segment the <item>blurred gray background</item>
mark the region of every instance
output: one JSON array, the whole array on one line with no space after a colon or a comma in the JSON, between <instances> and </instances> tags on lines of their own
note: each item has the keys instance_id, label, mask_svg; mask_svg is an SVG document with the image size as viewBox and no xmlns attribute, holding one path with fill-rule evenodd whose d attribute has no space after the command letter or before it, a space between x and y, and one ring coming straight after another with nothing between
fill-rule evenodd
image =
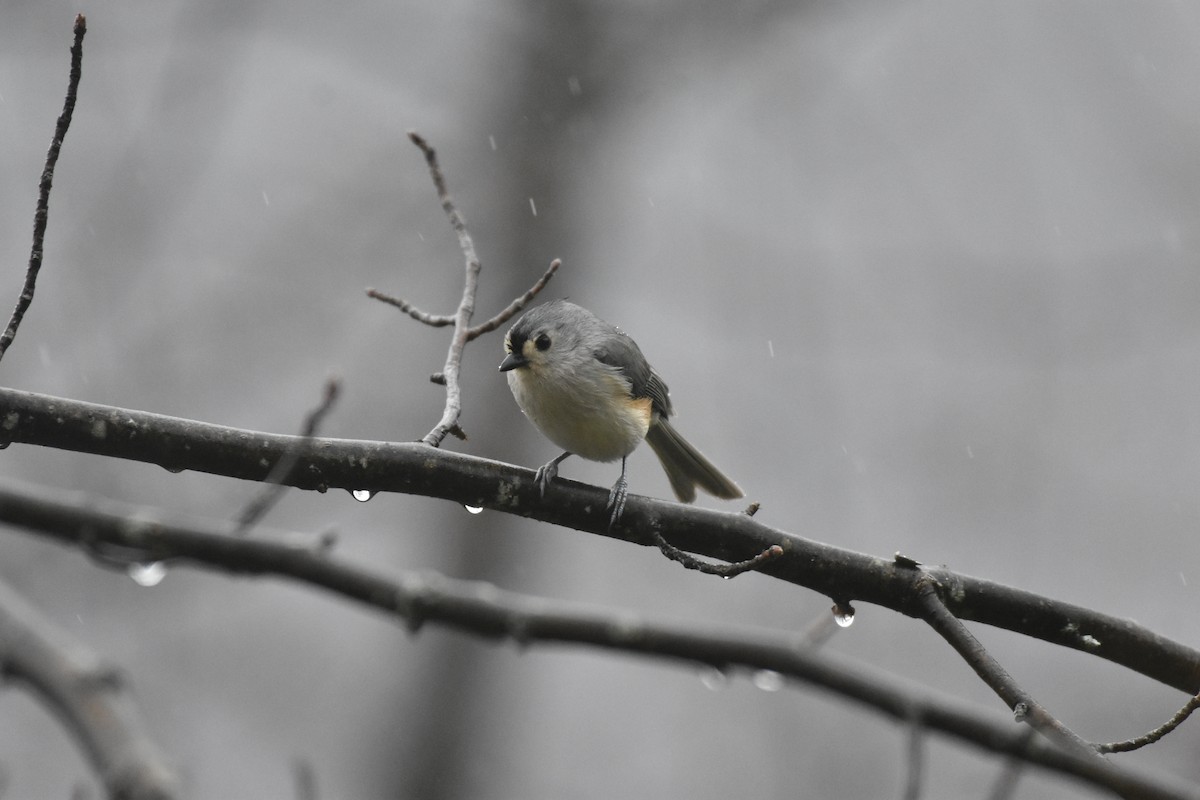
<instances>
[{"instance_id":1,"label":"blurred gray background","mask_svg":"<svg viewBox=\"0 0 1200 800\"><path fill-rule=\"evenodd\" d=\"M482 258L481 319L525 289L556 256L565 262L545 297L570 297L632 333L672 388L680 429L761 503L764 522L880 557L897 552L1138 620L1183 643L1200 643L1200 309L1200 7L1190 3L870 3L520 2L122 2L0 1L0 296L5 315L23 282L38 178L65 87L73 13L89 16L80 100L58 169L38 297L0 371L3 385L248 428L293 433L331 373L343 376L344 393L325 435L416 440L438 421L443 395L426 377L442 363L448 338L364 297L368 285L447 312L461 293L462 258L407 129L419 129L436 147ZM578 649L498 646L430 629L411 637L389 621L303 587L179 569L153 589L93 566L80 553L1 531L0 573L57 621L126 668L151 729L180 762L192 798L292 797L292 763L311 761L322 798L895 797L904 783L905 731L806 688L764 692L742 676L711 690L696 671ZM727 583L686 571L651 550L423 498L292 494L268 519L270 528L340 531L339 554L377 569L430 569L519 591L677 617L799 631L828 610L829 599L752 574ZM1086 739L1113 741L1158 725L1186 698L1104 662L989 629L975 629L1012 673ZM252 484L17 445L0 453L0 475L188 513L228 519L256 492ZM931 631L890 612L862 605L856 623L827 646L1004 713L1001 705ZM0 768L10 797L67 797L88 773L62 729L20 690L0 693ZM466 452L536 467L557 452L520 415L497 368L500 335L472 344L464 365ZM926 798L982 797L999 769L995 761L937 740L930 748ZM1195 725L1127 761L1200 779ZM671 496L652 454L640 451L630 461L632 492ZM1028 773L1020 797L1091 797L1074 785ZM609 486L616 467L570 460L563 476Z\"/></svg>"}]
</instances>

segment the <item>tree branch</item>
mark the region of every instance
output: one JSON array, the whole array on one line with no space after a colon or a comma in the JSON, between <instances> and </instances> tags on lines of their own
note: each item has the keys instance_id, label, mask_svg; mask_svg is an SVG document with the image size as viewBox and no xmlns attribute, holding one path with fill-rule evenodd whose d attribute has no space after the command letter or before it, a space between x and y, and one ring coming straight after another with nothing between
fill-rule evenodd
<instances>
[{"instance_id":1,"label":"tree branch","mask_svg":"<svg viewBox=\"0 0 1200 800\"><path fill-rule=\"evenodd\" d=\"M497 329L525 307L534 297L542 291L561 265L561 259L554 259L540 279L535 282L527 292L513 301L509 306L487 321L471 328L468 332L468 342L480 336Z\"/></svg>"},{"instance_id":2,"label":"tree branch","mask_svg":"<svg viewBox=\"0 0 1200 800\"><path fill-rule=\"evenodd\" d=\"M446 387L446 401L441 420L421 441L437 448L448 434L465 440L466 436L459 423L461 415L461 391L459 376L462 354L466 344L481 335L494 330L510 318L542 290L562 263L555 259L546 272L528 291L491 319L475 327L469 326L475 306L481 264L463 218L450 195L434 148L417 132L409 131L409 138L424 154L439 200L458 238L466 263L464 287L458 308L454 315L435 315L422 311L406 301L372 289L367 290L368 296L395 306L417 321L435 327L454 325L454 331L443 370L431 376L433 382Z\"/></svg>"},{"instance_id":3,"label":"tree branch","mask_svg":"<svg viewBox=\"0 0 1200 800\"><path fill-rule=\"evenodd\" d=\"M1183 722L1187 720L1195 709L1200 706L1200 694L1191 698L1172 718L1162 725L1143 735L1129 740L1096 745L1097 752L1104 753L1130 752L1158 741L1179 727Z\"/></svg>"},{"instance_id":4,"label":"tree branch","mask_svg":"<svg viewBox=\"0 0 1200 800\"><path fill-rule=\"evenodd\" d=\"M1094 749L1084 740L1053 716L1024 689L1015 680L947 608L938 594L936 581L925 575L918 581L918 597L925 611L924 618L960 655L976 673L1013 711L1018 721L1028 722L1035 729L1064 746L1083 755L1098 757Z\"/></svg>"},{"instance_id":5,"label":"tree branch","mask_svg":"<svg viewBox=\"0 0 1200 800\"><path fill-rule=\"evenodd\" d=\"M72 119L82 67L82 42L86 32L86 18L80 13L74 21L74 41L71 50L71 62L68 85L63 109L57 121L53 138L47 154L39 186L39 195L35 212L32 248L24 285L7 327L0 337L0 359L2 359L13 340L26 312L33 300L37 278L42 264L45 233L48 221L48 205L54 173L61 148Z\"/></svg>"},{"instance_id":6,"label":"tree branch","mask_svg":"<svg viewBox=\"0 0 1200 800\"><path fill-rule=\"evenodd\" d=\"M238 535L244 535L277 504L288 487L284 482L304 453L311 449L311 443L324 419L331 410L340 391L340 381L331 377L326 382L320 404L307 414L298 444L285 452L274 465L265 479L263 488L246 506L238 517L234 533Z\"/></svg>"},{"instance_id":7,"label":"tree branch","mask_svg":"<svg viewBox=\"0 0 1200 800\"><path fill-rule=\"evenodd\" d=\"M604 511L608 490L560 479L552 496L541 498L532 470L413 443L314 439L310 451L285 482L298 488L385 491L428 496L519 515L645 546L655 546L648 532L657 529L682 549L725 561L743 561L779 544L784 554L760 566L758 572L846 601L863 601L919 618L924 614L914 587L921 572L894 560L886 560L816 542L763 524L758 518L631 495L620 523L610 528ZM174 471L186 469L261 482L269 468L298 438L237 429L154 414L0 388L0 444L19 442L152 463ZM959 618L996 626L1104 658L1192 695L1200 692L1200 653L1133 622L1001 584L940 569L925 570L941 584L948 610Z\"/></svg>"},{"instance_id":8,"label":"tree branch","mask_svg":"<svg viewBox=\"0 0 1200 800\"><path fill-rule=\"evenodd\" d=\"M369 287L366 291L367 296L393 306L406 313L415 320L432 327L443 327L455 324L455 317L451 315L433 315L418 308L401 298L391 296Z\"/></svg>"},{"instance_id":9,"label":"tree branch","mask_svg":"<svg viewBox=\"0 0 1200 800\"><path fill-rule=\"evenodd\" d=\"M459 425L461 413L461 392L459 376L462 353L467 342L470 324L474 311L478 282L481 265L463 218L450 196L436 156L436 151L416 131L409 131L409 138L424 154L441 203L457 236L466 261L466 271L462 297L454 316L454 331L442 374L446 391L446 403L441 420L421 441L437 448L448 433L463 439L467 438Z\"/></svg>"},{"instance_id":10,"label":"tree branch","mask_svg":"<svg viewBox=\"0 0 1200 800\"><path fill-rule=\"evenodd\" d=\"M940 732L991 752L1005 753L1105 788L1145 798L1200 798L1200 787L1085 757L1044 741L1026 738L1023 729L992 720L971 706L922 692L877 669L802 647L777 634L714 625L696 626L647 618L636 614L519 595L484 583L448 579L440 575L408 572L391 578L340 561L321 551L260 538L236 538L221 534L221 524L209 528L148 520L147 510L133 511L110 502L29 489L19 490L0 482L0 519L59 541L89 548L99 545L139 554L139 559L200 564L238 574L286 576L314 585L401 619L410 631L431 623L488 638L512 641L523 648L538 643L582 644L646 657L713 666L719 669L767 670L824 688L903 723L919 718L924 730Z\"/></svg>"},{"instance_id":11,"label":"tree branch","mask_svg":"<svg viewBox=\"0 0 1200 800\"><path fill-rule=\"evenodd\" d=\"M656 530L651 529L651 535L661 552L668 558L681 564L687 569L695 570L705 574L716 575L726 578L731 578L759 567L766 562L783 555L783 549L778 545L772 545L760 553L748 559L728 564L714 564L696 558L671 544Z\"/></svg>"},{"instance_id":12,"label":"tree branch","mask_svg":"<svg viewBox=\"0 0 1200 800\"><path fill-rule=\"evenodd\" d=\"M81 746L111 798L118 800L167 800L178 796L178 781L165 756L144 732L141 719L116 670L102 662L96 655L64 631L51 624L10 587L0 581L0 673L29 685L38 697L60 717Z\"/></svg>"}]
</instances>

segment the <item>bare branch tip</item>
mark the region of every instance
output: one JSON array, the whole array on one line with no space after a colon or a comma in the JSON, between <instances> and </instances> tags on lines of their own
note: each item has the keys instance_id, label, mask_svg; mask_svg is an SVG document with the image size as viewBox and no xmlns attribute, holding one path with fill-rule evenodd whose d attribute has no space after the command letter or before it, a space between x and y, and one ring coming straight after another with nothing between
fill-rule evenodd
<instances>
[{"instance_id":1,"label":"bare branch tip","mask_svg":"<svg viewBox=\"0 0 1200 800\"><path fill-rule=\"evenodd\" d=\"M408 133L409 140L422 151L429 162L434 162L436 158L436 151L421 134L414 130L410 130Z\"/></svg>"},{"instance_id":2,"label":"bare branch tip","mask_svg":"<svg viewBox=\"0 0 1200 800\"><path fill-rule=\"evenodd\" d=\"M74 33L78 36L82 36L86 31L86 16L81 13L76 15L74 22Z\"/></svg>"}]
</instances>

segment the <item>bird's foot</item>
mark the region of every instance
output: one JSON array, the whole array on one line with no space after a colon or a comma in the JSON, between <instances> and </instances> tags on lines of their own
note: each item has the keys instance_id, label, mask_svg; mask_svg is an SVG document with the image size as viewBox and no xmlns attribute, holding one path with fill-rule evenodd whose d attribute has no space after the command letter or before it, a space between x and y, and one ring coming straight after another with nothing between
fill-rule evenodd
<instances>
[{"instance_id":1,"label":"bird's foot","mask_svg":"<svg viewBox=\"0 0 1200 800\"><path fill-rule=\"evenodd\" d=\"M610 493L606 507L610 512L609 530L618 522L624 509L627 497L627 482L623 474L613 486Z\"/></svg>"},{"instance_id":2,"label":"bird's foot","mask_svg":"<svg viewBox=\"0 0 1200 800\"><path fill-rule=\"evenodd\" d=\"M558 465L572 453L564 452L537 470L535 476L535 483L539 490L539 495L544 498L549 483L557 477L558 471Z\"/></svg>"},{"instance_id":3,"label":"bird's foot","mask_svg":"<svg viewBox=\"0 0 1200 800\"><path fill-rule=\"evenodd\" d=\"M544 497L548 485L557 476L558 470L558 461L553 461L544 465L537 470L535 477L535 482L539 490L540 497Z\"/></svg>"}]
</instances>

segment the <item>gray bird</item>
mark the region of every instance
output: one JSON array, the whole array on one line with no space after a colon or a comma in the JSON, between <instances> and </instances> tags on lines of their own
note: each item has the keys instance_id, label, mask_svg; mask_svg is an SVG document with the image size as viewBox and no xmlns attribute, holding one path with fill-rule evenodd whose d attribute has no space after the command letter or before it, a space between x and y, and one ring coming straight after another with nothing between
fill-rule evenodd
<instances>
[{"instance_id":1,"label":"gray bird","mask_svg":"<svg viewBox=\"0 0 1200 800\"><path fill-rule=\"evenodd\" d=\"M744 497L742 490L681 436L668 421L672 409L667 386L649 364L632 338L578 305L560 299L529 310L509 330L504 341L506 356L498 368L507 374L508 384L520 408L545 436L566 451L537 470L536 481L543 496L563 460L573 454L598 462L621 461L621 474L609 494L610 528L623 512L627 493L626 458L644 438L658 457L679 500L690 503L696 498L696 486L721 500Z\"/></svg>"}]
</instances>

